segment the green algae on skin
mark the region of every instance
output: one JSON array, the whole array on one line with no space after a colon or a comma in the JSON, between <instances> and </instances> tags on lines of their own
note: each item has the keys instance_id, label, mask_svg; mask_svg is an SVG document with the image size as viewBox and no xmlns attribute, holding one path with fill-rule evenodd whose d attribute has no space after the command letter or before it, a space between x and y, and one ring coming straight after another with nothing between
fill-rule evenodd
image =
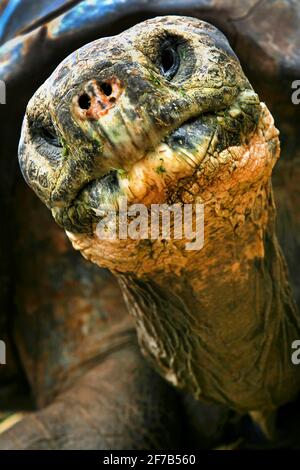
<instances>
[{"instance_id":1,"label":"green algae on skin","mask_svg":"<svg viewBox=\"0 0 300 470\"><path fill-rule=\"evenodd\" d=\"M117 172L120 177L120 178L124 178L127 177L128 173L127 170L125 170L121 168L119 169L115 168L114 170Z\"/></svg>"},{"instance_id":2,"label":"green algae on skin","mask_svg":"<svg viewBox=\"0 0 300 470\"><path fill-rule=\"evenodd\" d=\"M155 170L157 174L161 174L166 173L166 170L162 163L161 163ZM161 160L160 158L161 162L164 162L163 161L162 157Z\"/></svg>"},{"instance_id":3,"label":"green algae on skin","mask_svg":"<svg viewBox=\"0 0 300 470\"><path fill-rule=\"evenodd\" d=\"M156 76L152 70L149 70L149 77L150 79L155 85L160 86L161 84L161 83L160 79Z\"/></svg>"},{"instance_id":4,"label":"green algae on skin","mask_svg":"<svg viewBox=\"0 0 300 470\"><path fill-rule=\"evenodd\" d=\"M64 138L62 136L60 139L60 143L62 147L62 151L61 155L64 157L68 157L70 152L69 151L68 145L67 144Z\"/></svg>"}]
</instances>

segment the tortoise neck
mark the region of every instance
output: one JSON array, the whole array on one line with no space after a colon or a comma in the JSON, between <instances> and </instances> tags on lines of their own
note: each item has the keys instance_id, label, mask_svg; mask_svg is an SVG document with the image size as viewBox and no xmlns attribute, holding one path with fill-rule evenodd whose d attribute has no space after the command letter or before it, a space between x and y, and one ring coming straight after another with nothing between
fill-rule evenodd
<instances>
[{"instance_id":1,"label":"tortoise neck","mask_svg":"<svg viewBox=\"0 0 300 470\"><path fill-rule=\"evenodd\" d=\"M148 310L154 301L159 305L165 304L171 315L173 310L181 310L183 317L187 315L195 325L205 325L212 331L230 337L238 335L246 328L252 329L258 319L252 312L263 312L265 304L277 291L278 284L287 290L284 295L291 296L288 286L286 270L275 233L275 210L270 182L260 189L259 197L255 197L253 206L249 195L246 205L250 207L243 207L243 221L235 224L221 213L217 217L215 205L207 207L205 213L205 239L203 249L196 251L180 250L180 259L175 259L179 266L168 265L163 270L163 262L157 261L157 268L142 275L121 275L121 283L133 294L132 303L140 304L139 308L143 311L142 315L148 318ZM276 294L274 301L279 304L283 301L282 296ZM143 297L139 298L143 291L147 291L147 302L143 303ZM248 211L248 217L244 215Z\"/></svg>"}]
</instances>

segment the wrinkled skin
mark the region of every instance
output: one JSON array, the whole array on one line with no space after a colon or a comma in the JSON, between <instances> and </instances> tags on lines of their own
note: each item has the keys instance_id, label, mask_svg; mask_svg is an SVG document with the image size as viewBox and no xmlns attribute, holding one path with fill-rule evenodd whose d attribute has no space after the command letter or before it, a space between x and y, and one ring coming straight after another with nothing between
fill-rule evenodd
<instances>
[{"instance_id":1,"label":"wrinkled skin","mask_svg":"<svg viewBox=\"0 0 300 470\"><path fill-rule=\"evenodd\" d=\"M288 349L293 339L299 337L299 322L288 284L284 262L274 232L275 212L270 181L272 169L279 155L278 134L268 111L252 90L226 40L215 28L193 19L171 17L148 21L115 38L103 39L86 46L65 60L35 95L28 106L20 147L20 162L24 177L50 209L56 221L65 228L74 246L87 258L118 275L130 310L134 317L142 349L162 376L178 387L192 393L196 399L211 401L257 416L266 415L297 395L300 375L290 362ZM120 197L125 195L130 202L155 203L183 203L200 202L205 204L205 246L200 252L186 252L183 241L174 242L99 241L96 234L97 209L102 202L119 207Z\"/></svg>"}]
</instances>

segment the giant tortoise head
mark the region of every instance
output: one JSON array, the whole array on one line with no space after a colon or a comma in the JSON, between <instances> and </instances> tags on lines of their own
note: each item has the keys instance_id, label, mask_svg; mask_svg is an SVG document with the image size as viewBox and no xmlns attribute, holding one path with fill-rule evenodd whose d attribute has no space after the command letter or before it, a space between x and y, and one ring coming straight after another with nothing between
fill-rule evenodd
<instances>
[{"instance_id":1,"label":"giant tortoise head","mask_svg":"<svg viewBox=\"0 0 300 470\"><path fill-rule=\"evenodd\" d=\"M99 219L98 208L104 204L118 208L120 199L125 196L130 203L185 203L194 201L196 196L203 202L203 192L213 181L222 180L224 193L226 172L238 166L241 158L223 150L248 145L262 115L266 112L245 76L237 59L224 36L215 27L193 18L170 16L152 19L138 25L117 36L97 40L83 47L66 58L34 95L27 107L19 150L21 169L26 180L51 211L56 221L78 240L96 240L95 228ZM153 248L139 241L130 252L136 259L136 263L121 267L129 258L124 254L130 243L121 240L113 243L114 256L110 244L102 242L103 266L134 271L139 263L137 247L150 252ZM264 160L264 166L273 167L274 157ZM227 178L233 180L228 184L235 186L232 175Z\"/></svg>"}]
</instances>

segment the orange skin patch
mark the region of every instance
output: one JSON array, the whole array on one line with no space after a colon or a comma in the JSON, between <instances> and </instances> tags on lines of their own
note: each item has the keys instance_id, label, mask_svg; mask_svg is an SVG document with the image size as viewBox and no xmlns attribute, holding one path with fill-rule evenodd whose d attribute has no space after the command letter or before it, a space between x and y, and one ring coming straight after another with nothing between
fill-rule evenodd
<instances>
[{"instance_id":1,"label":"orange skin patch","mask_svg":"<svg viewBox=\"0 0 300 470\"><path fill-rule=\"evenodd\" d=\"M100 84L95 80L91 80L86 84L84 92L80 95L75 96L73 99L73 108L76 115L83 120L87 119L92 120L96 120L108 113L109 110L115 106L124 89L121 81L116 78L111 78L110 80Z\"/></svg>"}]
</instances>

